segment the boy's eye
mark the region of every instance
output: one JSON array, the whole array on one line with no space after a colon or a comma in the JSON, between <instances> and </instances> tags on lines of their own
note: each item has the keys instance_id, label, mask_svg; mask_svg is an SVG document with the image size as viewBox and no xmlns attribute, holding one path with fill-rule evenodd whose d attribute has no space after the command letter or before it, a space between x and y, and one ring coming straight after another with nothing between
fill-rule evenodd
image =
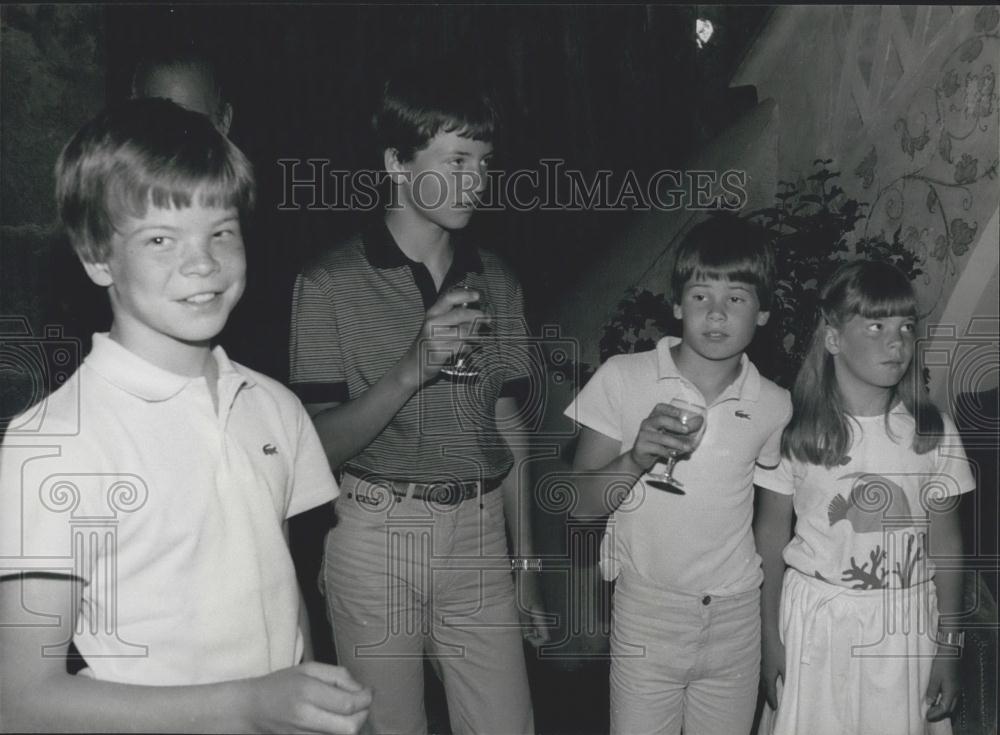
<instances>
[{"instance_id":1,"label":"boy's eye","mask_svg":"<svg viewBox=\"0 0 1000 735\"><path fill-rule=\"evenodd\" d=\"M730 297L730 300L735 303L742 303L746 300L744 296L734 295Z\"/></svg>"},{"instance_id":2,"label":"boy's eye","mask_svg":"<svg viewBox=\"0 0 1000 735\"><path fill-rule=\"evenodd\" d=\"M166 244L168 240L168 238L164 236L155 236L147 239L147 244L154 246L162 246Z\"/></svg>"},{"instance_id":3,"label":"boy's eye","mask_svg":"<svg viewBox=\"0 0 1000 735\"><path fill-rule=\"evenodd\" d=\"M883 325L879 322L871 322L867 327L868 332L877 332L881 331Z\"/></svg>"},{"instance_id":4,"label":"boy's eye","mask_svg":"<svg viewBox=\"0 0 1000 735\"><path fill-rule=\"evenodd\" d=\"M901 332L908 334L914 333L915 329L915 323L904 323L900 328Z\"/></svg>"}]
</instances>

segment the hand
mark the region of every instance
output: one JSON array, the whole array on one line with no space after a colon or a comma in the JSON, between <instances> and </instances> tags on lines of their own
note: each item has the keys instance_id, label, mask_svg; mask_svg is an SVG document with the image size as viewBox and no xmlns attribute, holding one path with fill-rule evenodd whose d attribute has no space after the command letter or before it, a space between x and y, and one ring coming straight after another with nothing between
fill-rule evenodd
<instances>
[{"instance_id":1,"label":"hand","mask_svg":"<svg viewBox=\"0 0 1000 735\"><path fill-rule=\"evenodd\" d=\"M345 668L312 662L283 670L252 680L250 720L254 729L266 732L306 732L354 735L362 731L372 699L372 693L355 681Z\"/></svg>"},{"instance_id":2,"label":"hand","mask_svg":"<svg viewBox=\"0 0 1000 735\"><path fill-rule=\"evenodd\" d=\"M519 610L524 639L533 647L538 648L550 641L550 628L548 622L548 615L541 606Z\"/></svg>"},{"instance_id":3,"label":"hand","mask_svg":"<svg viewBox=\"0 0 1000 735\"><path fill-rule=\"evenodd\" d=\"M937 722L948 716L956 704L960 692L958 666L959 660L952 651L939 651L932 664L929 682L926 692L926 700L930 707L926 715L928 722Z\"/></svg>"},{"instance_id":4,"label":"hand","mask_svg":"<svg viewBox=\"0 0 1000 735\"><path fill-rule=\"evenodd\" d=\"M699 431L704 421L704 417L696 417L686 424L681 421L681 411L676 407L659 402L649 415L642 423L635 443L629 453L633 462L644 472L657 462L665 459L671 454L686 454L695 448Z\"/></svg>"},{"instance_id":5,"label":"hand","mask_svg":"<svg viewBox=\"0 0 1000 735\"><path fill-rule=\"evenodd\" d=\"M428 309L420 332L408 351L405 359L417 362L420 385L438 375L448 358L460 353L474 326L488 323L490 318L478 309L464 307L468 303L474 303L480 301L480 292L465 288L454 288L445 293Z\"/></svg>"},{"instance_id":6,"label":"hand","mask_svg":"<svg viewBox=\"0 0 1000 735\"><path fill-rule=\"evenodd\" d=\"M522 571L515 572L515 581L519 584L521 591L519 598L518 610L524 639L536 649L550 640L549 616L545 611L540 592L540 587L536 572Z\"/></svg>"},{"instance_id":7,"label":"hand","mask_svg":"<svg viewBox=\"0 0 1000 735\"><path fill-rule=\"evenodd\" d=\"M766 700L771 709L776 711L778 707L777 684L779 677L783 682L785 674L785 648L778 635L776 631L770 634L762 634L761 685L763 686Z\"/></svg>"}]
</instances>

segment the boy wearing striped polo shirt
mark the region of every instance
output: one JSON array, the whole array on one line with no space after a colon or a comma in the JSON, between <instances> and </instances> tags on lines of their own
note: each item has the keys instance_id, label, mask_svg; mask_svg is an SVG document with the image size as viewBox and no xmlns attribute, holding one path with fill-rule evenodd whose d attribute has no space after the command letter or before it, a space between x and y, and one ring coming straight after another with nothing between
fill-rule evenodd
<instances>
[{"instance_id":1,"label":"boy wearing striped polo shirt","mask_svg":"<svg viewBox=\"0 0 1000 735\"><path fill-rule=\"evenodd\" d=\"M380 219L357 236L326 252L298 277L294 292L290 347L290 382L308 407L332 466L343 471L342 494L336 505L337 522L326 538L323 578L338 660L374 691L371 720L377 733L426 733L422 658L429 657L442 677L454 733L529 733L534 726L520 628L533 643L547 638L535 572L519 571L516 595L505 534L505 515L518 555L533 556L528 499L521 496L516 465L527 454L519 426L517 394L529 375L503 348L504 341L526 337L521 288L512 271L494 254L479 249L463 235L485 183L497 121L494 104L481 90L448 72L419 70L388 82L374 124L394 196ZM492 307L490 343L478 350L479 376L455 382L440 374L443 357L461 350L481 312L471 307L479 300Z\"/></svg>"}]
</instances>

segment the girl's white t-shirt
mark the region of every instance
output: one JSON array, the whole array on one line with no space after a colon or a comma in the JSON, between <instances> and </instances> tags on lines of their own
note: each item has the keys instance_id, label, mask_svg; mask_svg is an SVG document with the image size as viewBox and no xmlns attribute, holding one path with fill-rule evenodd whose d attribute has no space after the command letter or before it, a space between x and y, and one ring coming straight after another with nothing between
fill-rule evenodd
<instances>
[{"instance_id":1,"label":"girl's white t-shirt","mask_svg":"<svg viewBox=\"0 0 1000 735\"><path fill-rule=\"evenodd\" d=\"M797 518L794 537L782 554L787 565L813 578L854 589L907 588L930 580L936 565L933 552L936 518L954 508L960 494L973 490L974 481L954 423L945 415L944 437L936 448L918 455L911 448L916 422L902 404L889 415L889 435L884 416L852 417L853 440L843 464L829 468L784 458L775 470L757 473L756 483L775 492L794 495L794 510Z\"/></svg>"}]
</instances>

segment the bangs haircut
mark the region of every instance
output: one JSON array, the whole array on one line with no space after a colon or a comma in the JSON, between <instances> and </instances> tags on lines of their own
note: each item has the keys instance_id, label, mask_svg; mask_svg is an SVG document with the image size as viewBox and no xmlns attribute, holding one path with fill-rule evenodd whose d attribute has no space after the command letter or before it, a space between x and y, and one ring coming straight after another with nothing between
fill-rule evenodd
<instances>
[{"instance_id":1,"label":"bangs haircut","mask_svg":"<svg viewBox=\"0 0 1000 735\"><path fill-rule=\"evenodd\" d=\"M197 204L206 208L237 209L242 218L252 210L255 193L252 166L240 150L215 128L208 118L163 99L137 99L106 110L82 127L64 148L56 164L56 193L59 215L77 255L86 262L105 262L110 254L110 240L126 217L143 218L149 207L182 209Z\"/></svg>"},{"instance_id":2,"label":"bangs haircut","mask_svg":"<svg viewBox=\"0 0 1000 735\"><path fill-rule=\"evenodd\" d=\"M891 317L918 317L918 306L914 290L906 275L890 264L879 261L855 261L841 268L821 295L821 307L824 318L834 326L842 326L855 315L868 319L883 319Z\"/></svg>"},{"instance_id":3,"label":"bangs haircut","mask_svg":"<svg viewBox=\"0 0 1000 735\"><path fill-rule=\"evenodd\" d=\"M692 279L727 280L752 284L755 288L761 311L769 311L772 303L775 265L773 249L764 230L748 220L729 214L721 214L696 225L685 236L677 252L671 279L672 300L674 304L680 303L684 288Z\"/></svg>"},{"instance_id":4,"label":"bangs haircut","mask_svg":"<svg viewBox=\"0 0 1000 735\"><path fill-rule=\"evenodd\" d=\"M907 276L892 264L879 261L854 260L839 267L820 291L819 317L816 329L792 389L793 415L782 436L781 451L784 457L829 468L840 465L852 445L857 420L849 414L837 382L833 355L826 349L826 330L830 327L839 330L856 315L866 319L885 319L891 317L911 317L918 321L917 296ZM896 441L889 418L895 406L900 402L915 423L911 449L919 455L937 448L945 429L941 413L931 401L914 356L899 382L888 390L884 414L884 425L887 436Z\"/></svg>"},{"instance_id":5,"label":"bangs haircut","mask_svg":"<svg viewBox=\"0 0 1000 735\"><path fill-rule=\"evenodd\" d=\"M491 93L478 84L468 71L454 64L412 68L389 79L384 86L380 107L371 120L380 151L395 149L400 161L409 161L439 133L454 133L474 140L492 143L499 136L501 125L499 110Z\"/></svg>"}]
</instances>

